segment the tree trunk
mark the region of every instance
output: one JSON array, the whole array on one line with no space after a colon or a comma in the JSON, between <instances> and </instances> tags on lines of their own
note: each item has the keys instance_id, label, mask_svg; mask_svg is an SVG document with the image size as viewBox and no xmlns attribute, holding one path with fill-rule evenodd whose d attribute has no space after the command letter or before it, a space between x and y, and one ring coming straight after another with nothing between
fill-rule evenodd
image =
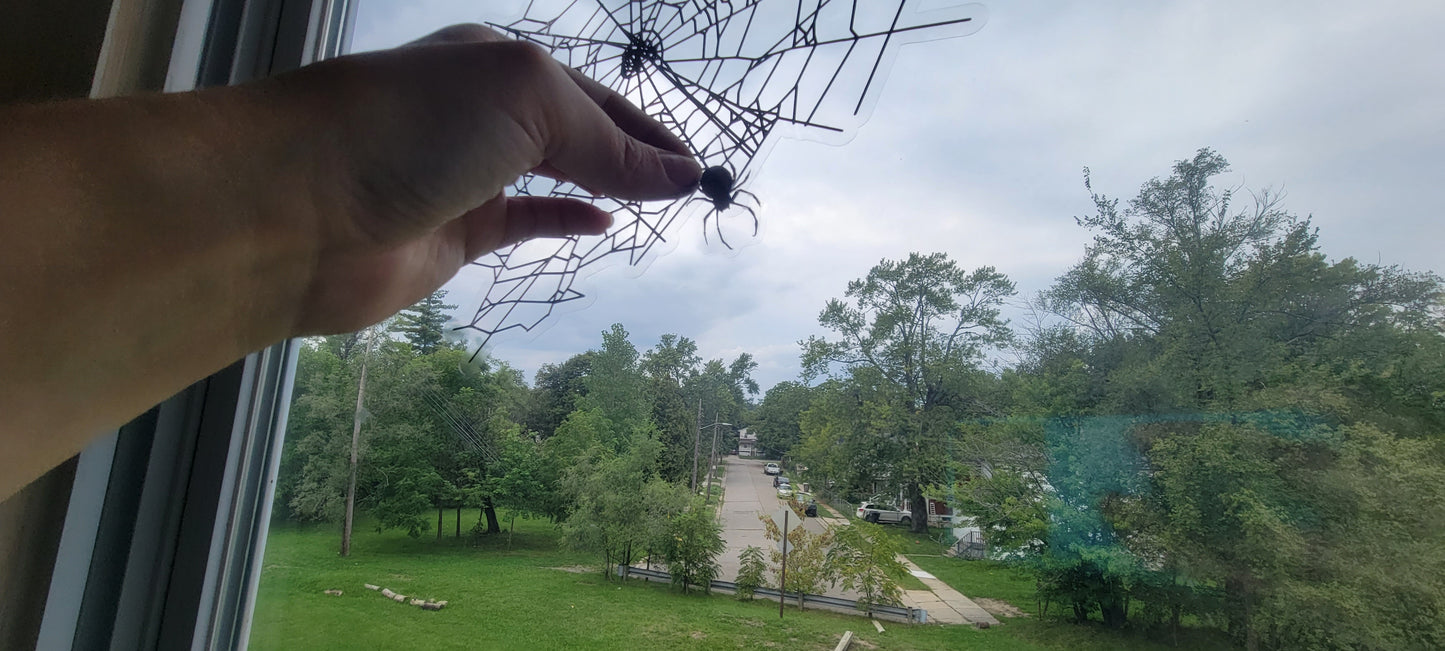
<instances>
[{"instance_id":1,"label":"tree trunk","mask_svg":"<svg viewBox=\"0 0 1445 651\"><path fill-rule=\"evenodd\" d=\"M928 526L927 503L919 484L915 483L909 483L907 490L912 521L910 532L928 534Z\"/></svg>"},{"instance_id":2,"label":"tree trunk","mask_svg":"<svg viewBox=\"0 0 1445 651\"><path fill-rule=\"evenodd\" d=\"M461 530L462 508L459 503L456 508L455 537L460 538Z\"/></svg>"},{"instance_id":3,"label":"tree trunk","mask_svg":"<svg viewBox=\"0 0 1445 651\"><path fill-rule=\"evenodd\" d=\"M483 509L487 523L487 534L497 534L501 532L498 520L492 500L488 497L483 500Z\"/></svg>"},{"instance_id":4,"label":"tree trunk","mask_svg":"<svg viewBox=\"0 0 1445 651\"><path fill-rule=\"evenodd\" d=\"M1237 643L1241 643L1252 651L1257 647L1257 640L1252 629L1250 597L1245 579L1241 577L1231 577L1225 581L1225 607L1228 619L1228 633Z\"/></svg>"},{"instance_id":5,"label":"tree trunk","mask_svg":"<svg viewBox=\"0 0 1445 651\"><path fill-rule=\"evenodd\" d=\"M437 539L439 542L442 538L443 530L443 514L444 510L442 506L438 505L437 509L438 511Z\"/></svg>"},{"instance_id":6,"label":"tree trunk","mask_svg":"<svg viewBox=\"0 0 1445 651\"><path fill-rule=\"evenodd\" d=\"M1111 628L1122 628L1127 620L1127 608L1122 599L1116 595L1112 595L1100 601L1101 615L1105 625Z\"/></svg>"}]
</instances>

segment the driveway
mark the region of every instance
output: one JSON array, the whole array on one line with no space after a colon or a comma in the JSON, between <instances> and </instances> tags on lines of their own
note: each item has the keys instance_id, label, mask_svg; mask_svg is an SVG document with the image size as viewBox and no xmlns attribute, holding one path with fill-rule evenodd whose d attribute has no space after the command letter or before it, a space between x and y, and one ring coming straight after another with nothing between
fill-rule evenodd
<instances>
[{"instance_id":1,"label":"driveway","mask_svg":"<svg viewBox=\"0 0 1445 651\"><path fill-rule=\"evenodd\" d=\"M720 512L727 548L719 559L721 570L720 579L735 581L739 565L739 555L747 546L756 546L768 553L777 544L766 539L764 525L758 515L771 515L784 505L784 501L778 498L772 484L772 477L763 473L764 460L749 459L727 456L724 482L723 507ZM802 526L816 534L825 531L825 526L815 518L806 518ZM797 521L790 518L790 529Z\"/></svg>"}]
</instances>

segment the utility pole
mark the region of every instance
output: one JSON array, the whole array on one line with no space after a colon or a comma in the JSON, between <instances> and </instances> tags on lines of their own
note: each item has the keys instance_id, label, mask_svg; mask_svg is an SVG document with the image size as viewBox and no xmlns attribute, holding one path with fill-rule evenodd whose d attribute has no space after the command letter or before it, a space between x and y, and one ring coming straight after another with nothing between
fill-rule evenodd
<instances>
[{"instance_id":1,"label":"utility pole","mask_svg":"<svg viewBox=\"0 0 1445 651\"><path fill-rule=\"evenodd\" d=\"M699 403L695 434L694 456L690 488L694 495L696 491L698 468L698 463L700 440L700 434L702 414L702 401L700 397Z\"/></svg>"},{"instance_id":2,"label":"utility pole","mask_svg":"<svg viewBox=\"0 0 1445 651\"><path fill-rule=\"evenodd\" d=\"M709 457L709 463L707 477L705 497L705 505L710 502L712 480L714 474L718 429L719 423L715 422L712 428L713 432L711 451Z\"/></svg>"},{"instance_id":3,"label":"utility pole","mask_svg":"<svg viewBox=\"0 0 1445 651\"><path fill-rule=\"evenodd\" d=\"M707 478L707 485L705 499L705 504L710 502L712 480L715 474L716 457L718 433L718 428L725 425L731 427L733 424L716 421L717 416L715 413L715 423L711 426L714 431Z\"/></svg>"},{"instance_id":4,"label":"utility pole","mask_svg":"<svg viewBox=\"0 0 1445 651\"><path fill-rule=\"evenodd\" d=\"M784 515L782 542L782 551L781 574L779 587L780 599L780 605L779 610L780 620L784 615L784 608L786 597L786 572L788 545L788 524L790 508L785 505L783 509Z\"/></svg>"},{"instance_id":5,"label":"utility pole","mask_svg":"<svg viewBox=\"0 0 1445 651\"><path fill-rule=\"evenodd\" d=\"M344 529L341 542L340 555L344 557L349 555L353 523L355 495L359 456L359 435L362 423L363 405L369 358L376 336L375 327L369 329L367 347L363 355L356 406L354 414L353 433L350 450L350 462L345 507Z\"/></svg>"}]
</instances>

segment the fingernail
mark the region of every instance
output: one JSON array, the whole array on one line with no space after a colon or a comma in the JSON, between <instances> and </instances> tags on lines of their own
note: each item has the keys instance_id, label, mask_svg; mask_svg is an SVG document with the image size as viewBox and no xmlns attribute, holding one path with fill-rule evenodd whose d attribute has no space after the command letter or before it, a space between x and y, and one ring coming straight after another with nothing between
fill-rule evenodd
<instances>
[{"instance_id":1,"label":"fingernail","mask_svg":"<svg viewBox=\"0 0 1445 651\"><path fill-rule=\"evenodd\" d=\"M698 183L702 171L700 166L693 158L672 154L662 154L661 159L662 165L669 180L682 189L690 189Z\"/></svg>"}]
</instances>

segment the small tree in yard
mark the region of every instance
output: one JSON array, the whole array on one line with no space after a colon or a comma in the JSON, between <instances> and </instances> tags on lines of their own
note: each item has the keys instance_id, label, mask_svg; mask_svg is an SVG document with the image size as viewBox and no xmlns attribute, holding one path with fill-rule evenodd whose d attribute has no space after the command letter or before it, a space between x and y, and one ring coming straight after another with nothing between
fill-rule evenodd
<instances>
[{"instance_id":1,"label":"small tree in yard","mask_svg":"<svg viewBox=\"0 0 1445 651\"><path fill-rule=\"evenodd\" d=\"M779 589L797 593L799 609L805 608L801 595L818 593L824 585L830 583L832 579L826 564L826 551L834 539L830 532L815 534L801 526L802 518L798 518L800 526L790 528L786 535L789 545L786 557L786 583ZM767 539L779 542L782 538L781 527L768 516L759 516L765 526ZM775 573L781 580L784 556L780 549L774 549L771 553L771 559L777 569Z\"/></svg>"},{"instance_id":2,"label":"small tree in yard","mask_svg":"<svg viewBox=\"0 0 1445 651\"><path fill-rule=\"evenodd\" d=\"M757 588L763 585L764 575L766 567L762 551L759 547L748 546L739 554L740 566L736 582L736 597L740 600L748 600L752 599Z\"/></svg>"},{"instance_id":3,"label":"small tree in yard","mask_svg":"<svg viewBox=\"0 0 1445 651\"><path fill-rule=\"evenodd\" d=\"M610 574L613 565L627 566L656 543L659 529L649 523L665 522L680 512L683 504L669 497L680 494L671 484L656 477L652 470L659 447L656 441L646 436L637 436L626 454L616 455L606 447L596 446L567 471L563 480L563 492L573 501L572 512L562 524L563 543L574 549L597 552L603 555L605 573Z\"/></svg>"},{"instance_id":4,"label":"small tree in yard","mask_svg":"<svg viewBox=\"0 0 1445 651\"><path fill-rule=\"evenodd\" d=\"M710 584L717 576L720 569L716 559L726 546L722 536L722 529L711 510L704 505L701 500L694 499L685 511L671 518L667 537L662 547L662 554L668 566L673 584L686 591L689 585L701 585L705 592L710 592Z\"/></svg>"},{"instance_id":5,"label":"small tree in yard","mask_svg":"<svg viewBox=\"0 0 1445 651\"><path fill-rule=\"evenodd\" d=\"M897 559L901 549L898 539L887 534L880 525L863 522L857 522L834 530L832 547L828 550L825 563L828 574L834 577L833 584L859 593L858 607L871 615L873 606L881 604L896 605L901 603L902 590L899 582L908 569Z\"/></svg>"}]
</instances>

